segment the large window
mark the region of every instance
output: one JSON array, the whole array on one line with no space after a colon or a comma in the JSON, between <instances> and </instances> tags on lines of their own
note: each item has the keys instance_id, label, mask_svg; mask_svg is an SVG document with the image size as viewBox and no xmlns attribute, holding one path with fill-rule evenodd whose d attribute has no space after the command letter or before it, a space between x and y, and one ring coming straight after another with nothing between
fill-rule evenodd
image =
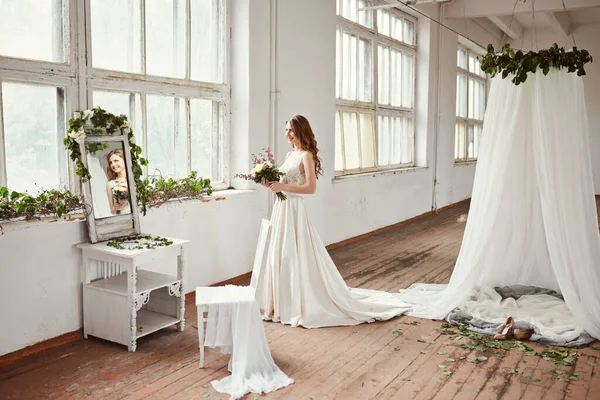
<instances>
[{"instance_id":1,"label":"large window","mask_svg":"<svg viewBox=\"0 0 600 400\"><path fill-rule=\"evenodd\" d=\"M114 114L128 115L149 164L144 171L146 175L182 178L194 170L204 177L212 178L215 187L226 187L228 183L226 155L229 91L227 68L228 26L225 0L2 0L0 4L0 185L14 190L30 192L60 186L76 189L78 185L62 144L68 120L74 110L99 106Z\"/></svg>"},{"instance_id":2,"label":"large window","mask_svg":"<svg viewBox=\"0 0 600 400\"><path fill-rule=\"evenodd\" d=\"M414 113L415 93L416 19L397 10L360 10L375 3L364 0L337 0L336 67L336 137L335 172L340 175L414 166Z\"/></svg>"},{"instance_id":3,"label":"large window","mask_svg":"<svg viewBox=\"0 0 600 400\"><path fill-rule=\"evenodd\" d=\"M457 54L457 80L456 113L457 117L455 131L455 163L476 161L478 156L480 139L486 106L487 78L485 74L481 69L480 63L477 59L478 54L464 47L459 46Z\"/></svg>"}]
</instances>

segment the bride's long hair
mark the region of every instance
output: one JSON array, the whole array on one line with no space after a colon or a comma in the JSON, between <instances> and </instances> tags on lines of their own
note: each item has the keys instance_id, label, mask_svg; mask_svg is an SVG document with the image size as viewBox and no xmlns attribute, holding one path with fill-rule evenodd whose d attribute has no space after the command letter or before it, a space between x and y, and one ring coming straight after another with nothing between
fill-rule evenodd
<instances>
[{"instance_id":1,"label":"bride's long hair","mask_svg":"<svg viewBox=\"0 0 600 400\"><path fill-rule=\"evenodd\" d=\"M305 151L309 151L312 155L314 160L316 177L323 174L323 170L321 166L321 159L318 155L319 150L317 146L317 142L309 122L303 115L296 115L285 122L290 124L293 131L300 144L300 148Z\"/></svg>"}]
</instances>

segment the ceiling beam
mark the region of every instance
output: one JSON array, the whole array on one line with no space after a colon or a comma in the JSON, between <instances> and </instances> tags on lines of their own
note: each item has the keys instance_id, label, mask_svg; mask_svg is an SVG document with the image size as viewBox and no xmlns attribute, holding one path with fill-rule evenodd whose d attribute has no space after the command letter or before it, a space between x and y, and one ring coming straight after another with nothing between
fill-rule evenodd
<instances>
[{"instance_id":1,"label":"ceiling beam","mask_svg":"<svg viewBox=\"0 0 600 400\"><path fill-rule=\"evenodd\" d=\"M491 16L487 18L492 22L507 35L514 40L523 38L523 28L519 22L514 18L507 16Z\"/></svg>"},{"instance_id":2,"label":"ceiling beam","mask_svg":"<svg viewBox=\"0 0 600 400\"><path fill-rule=\"evenodd\" d=\"M515 7L515 0L454 0L452 3L444 5L446 18L472 18L511 15L514 7L516 13L531 12L532 8L532 0L518 0ZM563 11L563 0L546 0L535 2L535 12L552 12ZM567 4L567 10L572 10L598 6L598 0L570 0L564 4Z\"/></svg>"},{"instance_id":3,"label":"ceiling beam","mask_svg":"<svg viewBox=\"0 0 600 400\"><path fill-rule=\"evenodd\" d=\"M546 15L552 26L557 33L567 36L571 35L571 28L568 17L565 12L547 12Z\"/></svg>"}]
</instances>

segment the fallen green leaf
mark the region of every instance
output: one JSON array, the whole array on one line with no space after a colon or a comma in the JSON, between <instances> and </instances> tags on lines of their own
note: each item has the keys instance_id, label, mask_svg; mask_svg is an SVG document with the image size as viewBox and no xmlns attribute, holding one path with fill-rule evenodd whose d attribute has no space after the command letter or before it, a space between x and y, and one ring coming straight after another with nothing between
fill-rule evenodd
<instances>
[{"instance_id":1,"label":"fallen green leaf","mask_svg":"<svg viewBox=\"0 0 600 400\"><path fill-rule=\"evenodd\" d=\"M479 360L480 362L488 360L488 357L484 356L479 356L476 358L478 362Z\"/></svg>"},{"instance_id":2,"label":"fallen green leaf","mask_svg":"<svg viewBox=\"0 0 600 400\"><path fill-rule=\"evenodd\" d=\"M444 369L448 367L447 366L442 364L438 364L438 368L440 369Z\"/></svg>"},{"instance_id":3,"label":"fallen green leaf","mask_svg":"<svg viewBox=\"0 0 600 400\"><path fill-rule=\"evenodd\" d=\"M451 358L446 358L445 360L449 362L455 362L455 359Z\"/></svg>"},{"instance_id":4,"label":"fallen green leaf","mask_svg":"<svg viewBox=\"0 0 600 400\"><path fill-rule=\"evenodd\" d=\"M202 396L203 398L207 398L210 397L211 393L209 392L205 392Z\"/></svg>"},{"instance_id":5,"label":"fallen green leaf","mask_svg":"<svg viewBox=\"0 0 600 400\"><path fill-rule=\"evenodd\" d=\"M420 352L422 354L427 354L427 351L423 349L421 349Z\"/></svg>"},{"instance_id":6,"label":"fallen green leaf","mask_svg":"<svg viewBox=\"0 0 600 400\"><path fill-rule=\"evenodd\" d=\"M394 351L399 351L400 349L400 347L396 347L398 346L394 347Z\"/></svg>"},{"instance_id":7,"label":"fallen green leaf","mask_svg":"<svg viewBox=\"0 0 600 400\"><path fill-rule=\"evenodd\" d=\"M448 353L447 352L442 350L438 351L439 356L440 355L444 355Z\"/></svg>"},{"instance_id":8,"label":"fallen green leaf","mask_svg":"<svg viewBox=\"0 0 600 400\"><path fill-rule=\"evenodd\" d=\"M446 370L442 372L444 373L444 374L449 376L453 374L451 373L453 372Z\"/></svg>"}]
</instances>

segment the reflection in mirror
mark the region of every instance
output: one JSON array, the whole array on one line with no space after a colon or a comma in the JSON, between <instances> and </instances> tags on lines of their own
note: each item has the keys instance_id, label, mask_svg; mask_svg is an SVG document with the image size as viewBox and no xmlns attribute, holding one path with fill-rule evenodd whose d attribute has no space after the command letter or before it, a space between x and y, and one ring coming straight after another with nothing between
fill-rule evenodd
<instances>
[{"instance_id":1,"label":"reflection in mirror","mask_svg":"<svg viewBox=\"0 0 600 400\"><path fill-rule=\"evenodd\" d=\"M94 143L86 143L86 147L88 166L91 176L90 184L92 195L95 219L99 219L117 215L127 214L131 214L131 207L124 153L123 142L96 142Z\"/></svg>"}]
</instances>

